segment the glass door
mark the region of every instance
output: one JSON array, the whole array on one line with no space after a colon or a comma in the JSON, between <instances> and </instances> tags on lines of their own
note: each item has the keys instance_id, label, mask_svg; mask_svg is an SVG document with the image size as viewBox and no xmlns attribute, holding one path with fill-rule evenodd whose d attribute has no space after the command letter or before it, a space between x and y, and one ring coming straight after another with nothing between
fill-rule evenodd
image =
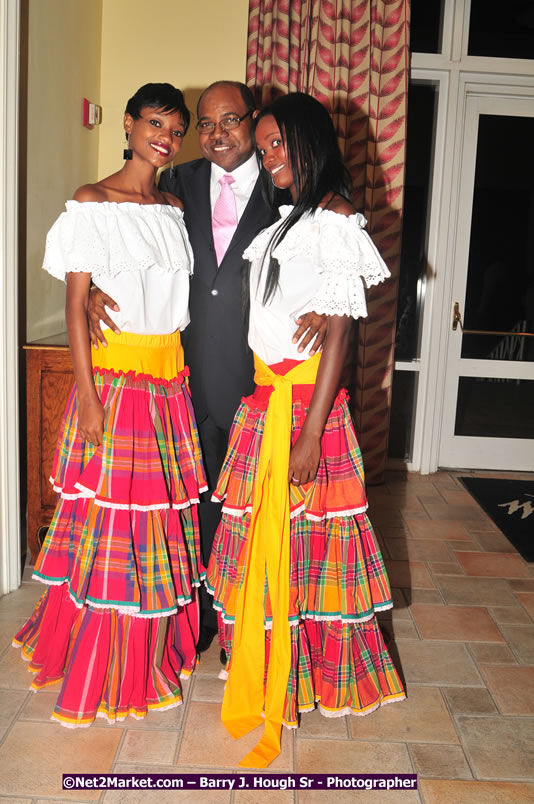
<instances>
[{"instance_id":1,"label":"glass door","mask_svg":"<svg viewBox=\"0 0 534 804\"><path fill-rule=\"evenodd\" d=\"M451 247L454 251L454 269L449 328L446 351L446 385L439 453L439 466L448 467L534 471L534 97L467 96L456 222Z\"/></svg>"}]
</instances>

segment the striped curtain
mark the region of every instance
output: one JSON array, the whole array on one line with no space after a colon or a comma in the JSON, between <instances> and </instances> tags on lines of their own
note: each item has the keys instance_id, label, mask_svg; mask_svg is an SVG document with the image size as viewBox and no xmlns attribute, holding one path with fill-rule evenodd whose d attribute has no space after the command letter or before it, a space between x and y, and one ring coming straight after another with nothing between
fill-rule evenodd
<instances>
[{"instance_id":1,"label":"striped curtain","mask_svg":"<svg viewBox=\"0 0 534 804\"><path fill-rule=\"evenodd\" d=\"M280 94L293 91L307 92L322 102L329 111L335 124L344 158L353 180L355 206L368 219L368 230L392 273L392 280L368 291L369 318L359 324L356 363L351 384L353 413L365 462L367 481L382 482L386 463L392 378L404 179L407 93L408 81L409 0L250 0L247 60L247 81L261 106Z\"/></svg>"}]
</instances>

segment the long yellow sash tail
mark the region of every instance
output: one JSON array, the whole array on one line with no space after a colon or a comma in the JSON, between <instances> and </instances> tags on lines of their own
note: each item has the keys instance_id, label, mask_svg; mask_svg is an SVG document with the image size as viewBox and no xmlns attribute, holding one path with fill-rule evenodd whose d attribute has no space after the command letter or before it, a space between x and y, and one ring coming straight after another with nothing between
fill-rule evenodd
<instances>
[{"instance_id":1,"label":"long yellow sash tail","mask_svg":"<svg viewBox=\"0 0 534 804\"><path fill-rule=\"evenodd\" d=\"M288 475L292 418L292 384L314 384L317 374L320 358L319 354L299 364L284 375L276 375L255 355L255 381L257 385L273 387L267 411L253 494L244 580L237 598L231 660L222 706L222 721L231 735L237 739L262 723L262 711L266 714L264 735L255 747L239 764L244 767L265 768L280 752L280 734L291 663L291 638L289 622L289 586L290 520ZM266 571L272 614L272 633L266 687L264 691L265 647L264 618L264 592Z\"/></svg>"}]
</instances>

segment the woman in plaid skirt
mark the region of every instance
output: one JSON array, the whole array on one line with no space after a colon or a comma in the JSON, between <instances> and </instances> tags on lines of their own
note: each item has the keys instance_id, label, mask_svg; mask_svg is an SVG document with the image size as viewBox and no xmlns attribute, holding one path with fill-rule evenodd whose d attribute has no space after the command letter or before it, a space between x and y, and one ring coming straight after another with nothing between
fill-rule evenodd
<instances>
[{"instance_id":1,"label":"woman in plaid skirt","mask_svg":"<svg viewBox=\"0 0 534 804\"><path fill-rule=\"evenodd\" d=\"M362 461L344 391L338 388L347 348L350 319L367 315L364 288L385 280L390 274L364 228L366 220L352 208L348 181L332 123L323 105L306 94L295 93L278 99L260 112L254 125L266 193L273 204L292 202L280 207L281 220L258 235L244 254L250 261L250 312L249 343L254 352L256 391L242 402L234 421L227 455L214 497L223 501L223 513L209 565L207 582L220 616L220 641L229 659L221 718L232 736L240 737L264 721L265 735L240 765L265 768L279 752L281 724L296 728L299 714L318 708L326 717L367 714L383 704L403 700L405 693L381 635L374 613L392 607L388 580L367 514ZM292 339L296 317L311 310L328 316L328 333L321 353L301 352Z\"/></svg>"},{"instance_id":2,"label":"woman in plaid skirt","mask_svg":"<svg viewBox=\"0 0 534 804\"><path fill-rule=\"evenodd\" d=\"M69 727L89 726L98 715L113 723L130 715L140 719L151 709L166 709L182 703L180 677L189 675L195 666L198 625L197 587L205 574L200 562L197 511L198 496L206 487L179 334L188 322L188 296L192 257L179 200L155 186L156 171L176 157L191 118L181 92L168 84L146 84L129 100L123 122L128 142L123 169L97 183L79 188L48 234L43 268L67 284L66 317L75 383L65 410L50 480L60 496L52 522L34 570L34 577L49 586L14 641L37 674L31 686L34 691L59 681L62 686L52 718ZM107 349L91 351L86 316L91 277L120 304L112 314L120 335L106 330Z\"/></svg>"}]
</instances>

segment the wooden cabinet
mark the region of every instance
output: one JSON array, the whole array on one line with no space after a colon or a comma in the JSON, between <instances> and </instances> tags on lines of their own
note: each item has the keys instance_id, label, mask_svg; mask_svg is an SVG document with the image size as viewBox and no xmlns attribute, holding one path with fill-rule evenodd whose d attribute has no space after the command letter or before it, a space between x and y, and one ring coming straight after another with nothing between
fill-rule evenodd
<instances>
[{"instance_id":1,"label":"wooden cabinet","mask_svg":"<svg viewBox=\"0 0 534 804\"><path fill-rule=\"evenodd\" d=\"M39 530L50 525L58 497L49 481L57 438L66 402L74 381L70 356L65 335L26 345L27 419L27 523L28 545L34 563L40 550Z\"/></svg>"}]
</instances>

